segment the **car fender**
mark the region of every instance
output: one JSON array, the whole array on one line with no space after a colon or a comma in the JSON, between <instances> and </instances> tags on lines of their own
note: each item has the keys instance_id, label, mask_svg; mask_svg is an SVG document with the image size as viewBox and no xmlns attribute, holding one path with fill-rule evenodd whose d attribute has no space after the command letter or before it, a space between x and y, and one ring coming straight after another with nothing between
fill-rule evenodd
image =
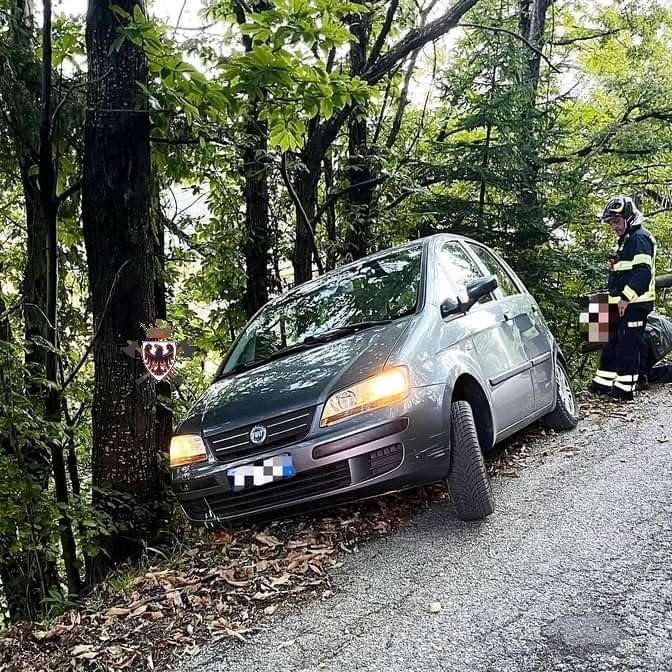
<instances>
[{"instance_id":1,"label":"car fender","mask_svg":"<svg viewBox=\"0 0 672 672\"><path fill-rule=\"evenodd\" d=\"M442 404L442 413L448 434L450 429L451 406L454 400L462 399L468 401L472 405L480 441L484 451L490 450L494 443L494 413L492 396L489 386L483 375L479 362L471 350L463 350L458 353L452 352L449 360L452 364L447 371Z\"/></svg>"}]
</instances>

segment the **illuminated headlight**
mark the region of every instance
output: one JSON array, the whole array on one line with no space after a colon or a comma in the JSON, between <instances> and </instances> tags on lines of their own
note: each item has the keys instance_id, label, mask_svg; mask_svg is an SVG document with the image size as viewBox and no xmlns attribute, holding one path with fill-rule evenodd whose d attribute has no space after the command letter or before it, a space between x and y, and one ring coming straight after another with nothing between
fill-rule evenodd
<instances>
[{"instance_id":1,"label":"illuminated headlight","mask_svg":"<svg viewBox=\"0 0 672 672\"><path fill-rule=\"evenodd\" d=\"M326 402L319 425L324 427L356 414L397 402L407 397L410 391L410 381L408 369L402 366L398 366L387 370L379 374L333 394Z\"/></svg>"},{"instance_id":2,"label":"illuminated headlight","mask_svg":"<svg viewBox=\"0 0 672 672\"><path fill-rule=\"evenodd\" d=\"M200 436L196 435L178 435L171 438L170 447L170 467L174 468L191 464L203 461L207 459L207 455L205 446Z\"/></svg>"}]
</instances>

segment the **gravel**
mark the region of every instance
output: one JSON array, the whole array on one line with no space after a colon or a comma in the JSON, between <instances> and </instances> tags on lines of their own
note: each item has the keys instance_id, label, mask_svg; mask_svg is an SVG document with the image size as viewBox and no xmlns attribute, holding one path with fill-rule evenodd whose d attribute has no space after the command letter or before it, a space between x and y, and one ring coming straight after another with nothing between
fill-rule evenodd
<instances>
[{"instance_id":1,"label":"gravel","mask_svg":"<svg viewBox=\"0 0 672 672\"><path fill-rule=\"evenodd\" d=\"M582 419L576 430L533 441L534 464L520 471L519 478L493 478L496 512L482 523L460 523L453 515L450 503L436 505L394 534L361 546L332 577L334 595L286 613L246 643L228 641L216 644L180 664L179 672L292 671L425 671L438 670L481 672L643 671L660 672L672 671L672 386L640 394L636 402L620 406L604 405L603 412L613 409L628 417L606 417L596 413Z\"/></svg>"}]
</instances>

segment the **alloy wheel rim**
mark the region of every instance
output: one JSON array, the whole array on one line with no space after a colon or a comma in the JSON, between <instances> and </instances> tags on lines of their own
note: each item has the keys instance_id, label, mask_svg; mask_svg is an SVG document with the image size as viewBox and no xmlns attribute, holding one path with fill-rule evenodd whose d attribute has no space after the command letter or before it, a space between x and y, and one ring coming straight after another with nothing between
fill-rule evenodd
<instances>
[{"instance_id":1,"label":"alloy wheel rim","mask_svg":"<svg viewBox=\"0 0 672 672\"><path fill-rule=\"evenodd\" d=\"M574 398L569 381L562 366L558 362L556 365L556 376L558 383L558 389L561 400L566 410L573 416L575 415L575 403Z\"/></svg>"}]
</instances>

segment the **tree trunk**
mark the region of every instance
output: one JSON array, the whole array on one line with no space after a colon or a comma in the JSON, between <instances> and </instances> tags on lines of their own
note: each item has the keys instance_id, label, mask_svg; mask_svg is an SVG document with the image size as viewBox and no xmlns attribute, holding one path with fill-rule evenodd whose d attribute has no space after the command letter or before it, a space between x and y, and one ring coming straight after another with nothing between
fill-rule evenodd
<instances>
[{"instance_id":1,"label":"tree trunk","mask_svg":"<svg viewBox=\"0 0 672 672\"><path fill-rule=\"evenodd\" d=\"M94 347L95 378L92 414L94 507L108 515L117 529L101 539L101 546L110 555L98 554L90 580L104 575L108 568L139 554L143 536L157 530L162 496L158 464L159 447L156 435L156 389L152 379L135 384L145 371L140 358L131 359L121 351L128 341L144 339L140 323L152 324L156 317L154 238L150 219L151 201L150 127L146 99L137 84L147 82L147 63L142 50L126 39L118 50L112 48L120 21L107 0L90 0L87 18L86 40L89 69L88 107L85 124L84 175L82 190L82 220L88 263L94 330L101 329ZM145 11L142 2L119 0L116 4L132 15L135 6Z\"/></svg>"},{"instance_id":2,"label":"tree trunk","mask_svg":"<svg viewBox=\"0 0 672 672\"><path fill-rule=\"evenodd\" d=\"M542 244L546 238L543 228L543 215L539 200L538 183L541 165L538 153L538 135L539 131L536 127L536 104L539 82L541 57L539 53L531 50L526 46L521 46L527 50L521 81L523 95L522 99L523 107L520 114L519 131L519 145L521 149L521 164L517 199L518 219L523 224L521 232L526 238L529 244ZM545 44L545 36L546 14L552 0L520 0L519 23L520 34L528 40L540 52Z\"/></svg>"},{"instance_id":3,"label":"tree trunk","mask_svg":"<svg viewBox=\"0 0 672 672\"><path fill-rule=\"evenodd\" d=\"M156 304L156 318L167 321L167 307L165 265L165 243L166 217L161 207L160 198L160 185L158 179L155 179L155 198L152 213L152 220L157 223L155 234L155 249L154 253L155 267L155 278L154 289ZM171 383L166 379L156 384L157 402L156 427L156 442L160 453L169 455L173 426L173 414L169 404L171 397ZM166 468L162 475L162 481L166 489L170 487L170 472Z\"/></svg>"},{"instance_id":4,"label":"tree trunk","mask_svg":"<svg viewBox=\"0 0 672 672\"><path fill-rule=\"evenodd\" d=\"M26 392L33 399L37 412L44 413L47 409L47 403L53 404L55 394L40 379L55 381L55 355L45 348L43 342L54 343L55 331L48 326L55 323L49 317L55 311L54 284L55 262L53 256L57 209L55 199L55 175L49 146L38 145L37 175L34 174L34 155L22 138L35 139L39 127L39 143L43 141L44 106L49 106L50 84L50 53L48 43L44 55L39 92L32 76L38 72L37 63L34 71L26 70L31 79L25 86L35 94L30 101L34 111L30 121L40 119L39 126L28 128L16 140L17 154L25 201L27 238L26 247L27 253L23 279ZM35 618L41 613L41 602L51 588L60 585L55 561L48 558L51 545L51 532L40 527L34 530L36 547L21 558L20 589L25 606L24 615ZM36 503L40 502L49 485L51 462L49 451L40 445L34 443L22 449L21 462L34 490ZM32 32L32 25L27 5L22 2L16 2L17 32L11 37L16 41L18 49L27 49ZM50 34L50 7L48 3L44 6L45 34ZM27 511L33 511L32 502Z\"/></svg>"},{"instance_id":5,"label":"tree trunk","mask_svg":"<svg viewBox=\"0 0 672 672\"><path fill-rule=\"evenodd\" d=\"M294 278L294 284L298 285L312 279L312 260L313 256L312 235L305 221L304 212L311 222L315 219L317 200L317 189L319 181L321 163L323 154L315 155L307 152L302 155L302 161L306 168L294 179L294 188L298 199L302 206L303 212L297 205L296 210L296 232L293 258Z\"/></svg>"},{"instance_id":6,"label":"tree trunk","mask_svg":"<svg viewBox=\"0 0 672 672\"><path fill-rule=\"evenodd\" d=\"M244 306L248 319L268 301L268 269L270 244L269 221L268 167L266 159L268 148L268 130L267 123L259 118L259 111L256 101L251 101L246 127L246 137L243 153L243 168L245 183L245 201L246 205L243 247L246 263L247 281L244 299ZM234 0L233 7L237 21L241 26L246 20L246 11L244 3ZM256 12L264 11L272 6L268 1L252 3L251 11ZM248 35L243 35L242 42L247 53L252 50L252 38Z\"/></svg>"},{"instance_id":7,"label":"tree trunk","mask_svg":"<svg viewBox=\"0 0 672 672\"><path fill-rule=\"evenodd\" d=\"M46 311L48 340L51 347L46 354L46 378L52 385L46 390L46 416L49 422L58 423L61 419L61 400L58 388L58 356L55 351L58 346L57 298L58 294L58 243L57 228L58 202L56 194L56 171L51 142L52 55L51 0L44 0L43 5L42 73L40 111L39 171L38 176L41 209L44 214L47 226L46 245L47 269L47 292ZM59 507L58 524L68 588L72 595L78 594L81 586L76 551L76 546L68 512L69 502L63 450L60 439L49 440L53 470L56 499Z\"/></svg>"},{"instance_id":8,"label":"tree trunk","mask_svg":"<svg viewBox=\"0 0 672 672\"><path fill-rule=\"evenodd\" d=\"M345 238L345 260L354 260L365 256L367 252L371 222L371 204L373 196L372 171L369 158L367 108L357 109L350 119L349 135L348 180L352 187L348 192L348 226ZM350 51L351 75L361 76L366 63L370 26L368 19L363 15L358 15L351 23L350 28L355 38L351 43Z\"/></svg>"},{"instance_id":9,"label":"tree trunk","mask_svg":"<svg viewBox=\"0 0 672 672\"><path fill-rule=\"evenodd\" d=\"M256 105L251 108L247 129L247 143L243 152L245 183L245 199L246 205L244 250L246 262L247 282L244 301L248 319L268 301L268 267L270 243L269 224L269 201L266 157L267 149L267 123L258 119L258 110Z\"/></svg>"},{"instance_id":10,"label":"tree trunk","mask_svg":"<svg viewBox=\"0 0 672 672\"><path fill-rule=\"evenodd\" d=\"M328 243L326 253L326 270L329 271L335 268L337 256L337 248L338 244L337 240L336 217L335 204L332 202L328 207L326 213L326 230ZM334 189L334 179L332 162L330 156L325 156L324 163L325 190L327 194L331 193Z\"/></svg>"}]
</instances>

